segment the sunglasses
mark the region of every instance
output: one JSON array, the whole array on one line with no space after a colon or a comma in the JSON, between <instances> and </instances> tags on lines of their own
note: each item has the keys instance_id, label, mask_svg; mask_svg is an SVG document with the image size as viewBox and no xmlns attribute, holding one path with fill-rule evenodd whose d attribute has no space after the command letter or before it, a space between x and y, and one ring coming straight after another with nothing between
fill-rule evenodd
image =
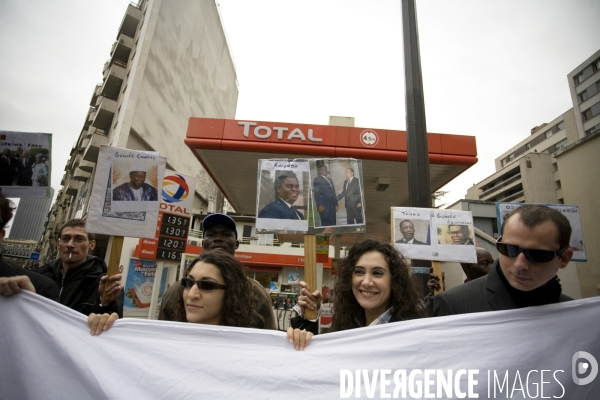
<instances>
[{"instance_id":1,"label":"sunglasses","mask_svg":"<svg viewBox=\"0 0 600 400\"><path fill-rule=\"evenodd\" d=\"M220 289L226 289L226 286L212 281L203 280L195 281L187 277L181 279L182 284L186 289L191 289L195 284L200 291L212 291Z\"/></svg>"},{"instance_id":2,"label":"sunglasses","mask_svg":"<svg viewBox=\"0 0 600 400\"><path fill-rule=\"evenodd\" d=\"M501 242L502 237L497 238L496 247L499 253L505 256L513 258L517 257L521 253L523 253L526 259L532 262L541 263L546 263L551 261L556 257L560 257L566 249L561 249L557 251L542 250L536 249L525 249L515 245L510 244L502 243Z\"/></svg>"}]
</instances>

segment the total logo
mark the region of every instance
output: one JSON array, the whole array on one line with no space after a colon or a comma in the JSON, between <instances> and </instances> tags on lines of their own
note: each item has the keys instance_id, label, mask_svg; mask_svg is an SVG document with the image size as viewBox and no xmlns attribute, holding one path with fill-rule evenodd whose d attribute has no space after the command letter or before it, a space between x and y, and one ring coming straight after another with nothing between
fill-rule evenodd
<instances>
[{"instance_id":1,"label":"total logo","mask_svg":"<svg viewBox=\"0 0 600 400\"><path fill-rule=\"evenodd\" d=\"M184 200L188 197L189 193L189 187L184 177L179 174L164 176L163 184L162 197L165 202L170 203L175 203L180 202Z\"/></svg>"},{"instance_id":2,"label":"total logo","mask_svg":"<svg viewBox=\"0 0 600 400\"><path fill-rule=\"evenodd\" d=\"M587 352L583 351L577 351L572 358L572 377L575 384L580 385L586 385L592 382L596 377L598 373L598 363L594 356Z\"/></svg>"}]
</instances>

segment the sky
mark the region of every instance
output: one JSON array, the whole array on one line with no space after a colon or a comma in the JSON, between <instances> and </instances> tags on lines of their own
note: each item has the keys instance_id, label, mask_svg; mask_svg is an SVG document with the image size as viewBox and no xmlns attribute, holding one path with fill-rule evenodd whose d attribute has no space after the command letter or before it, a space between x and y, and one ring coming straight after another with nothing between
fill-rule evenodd
<instances>
[{"instance_id":1,"label":"sky","mask_svg":"<svg viewBox=\"0 0 600 400\"><path fill-rule=\"evenodd\" d=\"M464 197L468 188L494 172L494 159L527 137L533 127L552 120L572 107L566 75L600 48L600 2L596 0L416 0L427 126L429 132L476 136L479 162L443 188L449 192L442 202L450 204ZM239 91L236 119L243 119L328 125L329 116L353 116L357 127L404 130L406 126L401 5L401 0L314 0L294 1L268 0L217 0L237 72ZM0 0L0 46L3 61L0 65L0 130L53 133L52 186L59 190L69 153L82 129L94 87L102 81L102 71L129 1L119 0Z\"/></svg>"}]
</instances>

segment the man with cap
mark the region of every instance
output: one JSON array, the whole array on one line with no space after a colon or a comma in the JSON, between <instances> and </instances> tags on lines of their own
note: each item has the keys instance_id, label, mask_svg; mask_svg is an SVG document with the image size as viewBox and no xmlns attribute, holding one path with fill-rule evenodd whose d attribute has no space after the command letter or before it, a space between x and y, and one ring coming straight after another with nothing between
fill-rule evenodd
<instances>
[{"instance_id":1,"label":"man with cap","mask_svg":"<svg viewBox=\"0 0 600 400\"><path fill-rule=\"evenodd\" d=\"M203 238L202 246L204 251L208 251L220 249L233 256L236 250L239 246L239 243L235 221L230 217L224 214L216 213L210 215L205 218L202 224ZM270 299L264 290L261 284L254 279L248 278L252 284L253 294L253 305L254 309L260 318L253 318L251 322L251 327L262 329L276 329L272 307ZM159 320L165 320L174 321L175 310L183 306L183 287L178 280L165 292L159 314Z\"/></svg>"},{"instance_id":2,"label":"man with cap","mask_svg":"<svg viewBox=\"0 0 600 400\"><path fill-rule=\"evenodd\" d=\"M143 164L133 165L133 170L129 172L130 181L122 184L113 189L113 201L158 201L158 194L156 189L150 185L145 183L147 166Z\"/></svg>"}]
</instances>

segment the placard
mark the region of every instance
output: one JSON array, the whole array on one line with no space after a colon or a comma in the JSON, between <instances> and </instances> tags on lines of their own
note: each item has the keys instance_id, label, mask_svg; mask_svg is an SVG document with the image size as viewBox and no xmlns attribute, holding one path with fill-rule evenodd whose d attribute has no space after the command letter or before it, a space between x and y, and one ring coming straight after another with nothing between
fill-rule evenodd
<instances>
[{"instance_id":1,"label":"placard","mask_svg":"<svg viewBox=\"0 0 600 400\"><path fill-rule=\"evenodd\" d=\"M142 161L152 160L156 168L157 189L160 194L165 171L166 159L155 152L144 152L101 145L98 158L93 187L90 199L86 228L87 232L110 235L146 238L155 238L159 206L158 202L142 200L125 201L121 200L120 203L140 204L142 208L136 211L118 212L113 211L114 190L112 183L114 176L111 172L111 168L115 159L136 159L138 155ZM147 211L147 204L156 203L154 211ZM117 157L117 153L123 157ZM124 157L129 155L133 157ZM134 167L133 163L130 168Z\"/></svg>"},{"instance_id":2,"label":"placard","mask_svg":"<svg viewBox=\"0 0 600 400\"><path fill-rule=\"evenodd\" d=\"M129 266L125 285L124 314L125 317L148 317L149 309L154 288L155 275L157 266L156 261L143 260L131 258ZM168 268L163 270L159 292L158 303L160 304L165 290Z\"/></svg>"},{"instance_id":3,"label":"placard","mask_svg":"<svg viewBox=\"0 0 600 400\"><path fill-rule=\"evenodd\" d=\"M52 147L52 135L47 133L35 133L4 131L0 131L0 193L9 198L51 198Z\"/></svg>"},{"instance_id":4,"label":"placard","mask_svg":"<svg viewBox=\"0 0 600 400\"><path fill-rule=\"evenodd\" d=\"M468 211L430 209L424 208L392 207L391 218L393 242L395 246L406 258L439 261L448 261L472 263L476 262L475 240L472 214Z\"/></svg>"}]
</instances>

